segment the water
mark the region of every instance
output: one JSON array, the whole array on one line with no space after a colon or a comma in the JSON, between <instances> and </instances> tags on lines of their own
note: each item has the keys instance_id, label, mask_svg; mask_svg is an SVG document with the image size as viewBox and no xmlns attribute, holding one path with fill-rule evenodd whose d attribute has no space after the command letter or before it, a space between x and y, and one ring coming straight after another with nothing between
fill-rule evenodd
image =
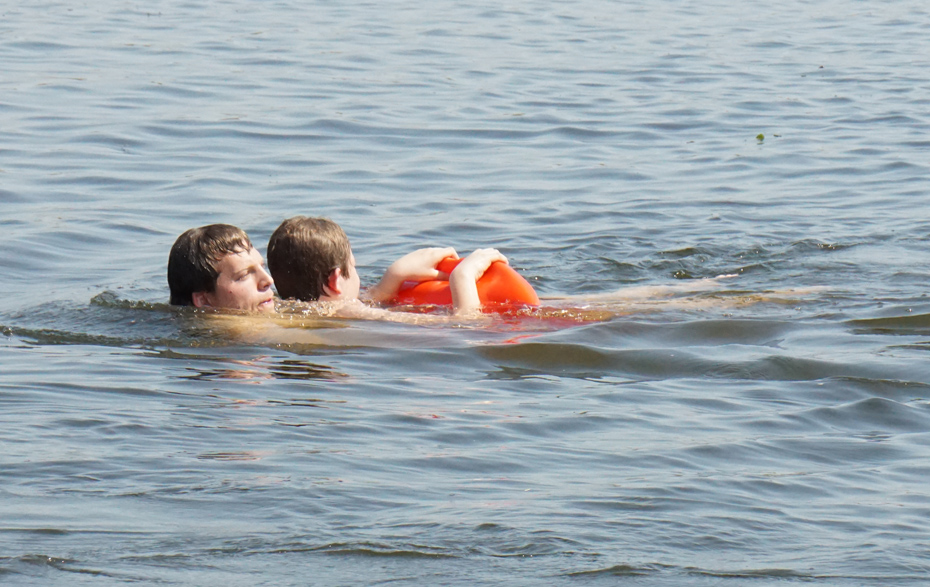
<instances>
[{"instance_id":1,"label":"water","mask_svg":"<svg viewBox=\"0 0 930 587\"><path fill-rule=\"evenodd\" d=\"M0 270L0 582L12 585L355 585L359 584L916 585L927 582L930 451L930 302L927 298L930 167L930 12L923 2L592 2L230 2L30 2L0 5L0 226L5 237ZM371 284L391 260L421 245L498 246L543 295L586 294L695 283L720 274L738 274L716 290L611 302L612 318L599 321L519 319L462 327L347 322L322 324L284 342L233 339L195 316L168 308L164 266L173 239L188 227L225 221L246 228L261 251L279 221L296 213L331 216L349 233L364 281Z\"/></svg>"}]
</instances>

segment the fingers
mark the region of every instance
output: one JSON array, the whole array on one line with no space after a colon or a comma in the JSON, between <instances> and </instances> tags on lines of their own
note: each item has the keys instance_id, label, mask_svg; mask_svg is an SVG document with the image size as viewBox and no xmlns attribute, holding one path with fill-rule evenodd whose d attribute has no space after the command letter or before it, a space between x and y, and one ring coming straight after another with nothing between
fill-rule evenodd
<instances>
[{"instance_id":1,"label":"fingers","mask_svg":"<svg viewBox=\"0 0 930 587\"><path fill-rule=\"evenodd\" d=\"M442 255L440 260L447 258L459 259L459 257L457 253L453 247L446 247L437 249Z\"/></svg>"},{"instance_id":2,"label":"fingers","mask_svg":"<svg viewBox=\"0 0 930 587\"><path fill-rule=\"evenodd\" d=\"M496 249L490 248L476 250L466 257L456 268L452 273L468 274L471 279L475 280L481 277L491 264L498 261L508 263L507 258Z\"/></svg>"},{"instance_id":3,"label":"fingers","mask_svg":"<svg viewBox=\"0 0 930 587\"><path fill-rule=\"evenodd\" d=\"M405 256L407 258L422 264L427 264L433 267L437 265L444 259L449 258L458 259L459 257L454 248L450 247L434 247L419 249Z\"/></svg>"},{"instance_id":4,"label":"fingers","mask_svg":"<svg viewBox=\"0 0 930 587\"><path fill-rule=\"evenodd\" d=\"M506 257L496 249L489 248L476 250L469 255L452 271L449 282L452 295L454 312L458 315L479 311L481 307L481 303L476 286L476 282L495 261L507 263Z\"/></svg>"},{"instance_id":5,"label":"fingers","mask_svg":"<svg viewBox=\"0 0 930 587\"><path fill-rule=\"evenodd\" d=\"M473 252L469 257L474 256L476 260L480 260L482 264L485 264L485 270L492 263L498 261L509 263L507 258L499 250L491 248L479 249Z\"/></svg>"},{"instance_id":6,"label":"fingers","mask_svg":"<svg viewBox=\"0 0 930 587\"><path fill-rule=\"evenodd\" d=\"M452 272L440 271L438 267L445 258L460 259L457 253L453 247L431 247L416 250L400 258L388 269L388 273L400 280L421 281L437 279L442 280L450 280ZM483 274L491 264L498 261L508 263L507 258L496 249L492 248L476 249L460 263L459 267L465 266L460 272L466 272L473 275L477 278Z\"/></svg>"},{"instance_id":7,"label":"fingers","mask_svg":"<svg viewBox=\"0 0 930 587\"><path fill-rule=\"evenodd\" d=\"M416 281L421 281L441 278L441 272L436 268L442 260L449 257L458 258L455 249L450 247L436 247L419 249L405 255L393 263L388 269L387 273L391 278L400 282L405 280Z\"/></svg>"}]
</instances>

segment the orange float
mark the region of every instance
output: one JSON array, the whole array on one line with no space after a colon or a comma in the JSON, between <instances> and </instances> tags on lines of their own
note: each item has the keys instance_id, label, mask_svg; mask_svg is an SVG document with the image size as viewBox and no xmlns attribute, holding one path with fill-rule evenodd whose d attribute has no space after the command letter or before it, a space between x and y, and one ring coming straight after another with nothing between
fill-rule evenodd
<instances>
[{"instance_id":1,"label":"orange float","mask_svg":"<svg viewBox=\"0 0 930 587\"><path fill-rule=\"evenodd\" d=\"M540 302L539 298L532 286L518 273L506 263L498 261L492 263L476 283L479 298L485 310L504 311L523 306L538 306ZM404 305L452 305L452 296L448 280L436 280L420 282L404 282L393 303ZM437 265L438 270L448 274L457 266L462 259L446 258Z\"/></svg>"}]
</instances>

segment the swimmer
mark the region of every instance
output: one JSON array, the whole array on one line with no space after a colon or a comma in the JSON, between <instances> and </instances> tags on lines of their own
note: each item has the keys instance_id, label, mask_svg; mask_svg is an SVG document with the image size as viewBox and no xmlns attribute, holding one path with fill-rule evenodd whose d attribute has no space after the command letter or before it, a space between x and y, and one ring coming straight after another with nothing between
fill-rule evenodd
<instances>
[{"instance_id":1,"label":"swimmer","mask_svg":"<svg viewBox=\"0 0 930 587\"><path fill-rule=\"evenodd\" d=\"M266 270L262 257L254 247L245 232L238 228L227 224L214 224L188 230L179 236L170 250L167 271L171 305L238 310L256 313L272 313L275 309L272 287L274 281Z\"/></svg>"},{"instance_id":2,"label":"swimmer","mask_svg":"<svg viewBox=\"0 0 930 587\"><path fill-rule=\"evenodd\" d=\"M507 258L495 249L480 249L467 256L449 274L438 270L437 265L445 258L459 259L453 248L425 248L407 254L390 265L379 282L364 292L360 292L360 280L348 238L340 226L328 219L298 216L286 220L275 230L270 239L267 250L269 269L276 282L279 296L284 299L291 299L307 302L328 302L336 315L348 317L391 319L391 314L400 314L366 306L360 302L360 296L367 301L381 303L394 299L405 282L420 282L438 279L448 279L452 297L453 314L459 317L476 315L481 309L476 283L492 263L498 261L506 263Z\"/></svg>"},{"instance_id":3,"label":"swimmer","mask_svg":"<svg viewBox=\"0 0 930 587\"><path fill-rule=\"evenodd\" d=\"M270 276L260 256L244 232L230 225L216 224L188 230L177 239L169 255L168 276L172 304L241 311L233 313L209 313L207 327L229 337L258 344L339 345L406 344L411 341L399 341L397 332L373 342L370 329L358 330L342 320L333 321L327 318L346 318L423 325L492 324L494 317L482 313L477 281L494 262L507 262L505 257L493 249L479 249L445 272L436 268L445 259L459 259L453 248L427 248L405 255L391 265L377 285L363 292L347 236L337 224L325 219L298 217L284 221L270 238L268 253ZM721 282L735 276L728 275L669 286L633 287L607 293L544 297L542 306L529 305L525 314L532 328L570 323L610 320L618 316L670 308L691 309L730 308L772 299L771 291L765 296L695 298L678 296L719 289ZM367 304L361 300L379 303L395 300L402 285L436 279L448 281L453 300L454 315L391 310ZM280 297L298 301L291 302L275 299L271 286L276 284Z\"/></svg>"},{"instance_id":4,"label":"swimmer","mask_svg":"<svg viewBox=\"0 0 930 587\"><path fill-rule=\"evenodd\" d=\"M477 281L493 263L507 259L494 249L482 249L468 256L447 273L436 268L445 259L458 257L453 248L422 248L395 261L376 285L363 292L352 251L344 231L332 221L318 218L297 217L284 221L272 235L268 249L269 274L245 233L229 225L211 225L188 231L179 237L169 257L168 277L172 304L245 310L234 315L211 312L209 326L224 335L258 344L371 345L371 329L360 330L341 320L333 321L328 318L344 318L423 325L492 324L495 317L482 313ZM568 323L608 321L620 316L666 309L698 310L732 308L765 301L777 301L780 291L751 296L731 294L691 297L694 293L719 291L720 285L736 276L724 275L711 279L694 280L674 285L623 288L605 293L543 297L543 305L522 310L531 328L561 327ZM449 279L454 311L453 315L391 310L364 302L383 303L395 299L403 283ZM394 331L378 344L400 344ZM272 297L271 285L276 285L282 301Z\"/></svg>"},{"instance_id":5,"label":"swimmer","mask_svg":"<svg viewBox=\"0 0 930 587\"><path fill-rule=\"evenodd\" d=\"M355 262L347 236L340 226L329 219L298 216L284 221L273 233L268 244L268 264L281 299L324 303L296 307L278 306L285 312L295 309L305 314L311 309L314 315L370 319L423 324L434 324L462 318L480 318L482 305L476 282L495 261L507 261L496 249L480 249L467 257L448 273L441 271L444 259L458 257L452 248L420 249L401 258L389 267L380 282L365 292L361 292ZM696 280L677 285L619 289L610 293L551 296L543 298L544 307L536 307L539 301L527 304L528 313L536 317L569 316L582 320L604 320L641 309L651 309L656 306L730 305L732 300L713 301L682 298L678 295L718 289L723 281L736 276L724 275L712 279ZM366 305L359 299L382 304L396 301L404 283L437 280L448 280L454 313L453 317L387 310Z\"/></svg>"}]
</instances>

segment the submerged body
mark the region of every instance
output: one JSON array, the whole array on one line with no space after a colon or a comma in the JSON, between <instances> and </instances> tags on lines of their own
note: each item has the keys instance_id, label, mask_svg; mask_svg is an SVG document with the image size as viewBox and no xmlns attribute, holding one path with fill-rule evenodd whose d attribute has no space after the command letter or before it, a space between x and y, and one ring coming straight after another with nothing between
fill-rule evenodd
<instances>
[{"instance_id":1,"label":"submerged body","mask_svg":"<svg viewBox=\"0 0 930 587\"><path fill-rule=\"evenodd\" d=\"M372 327L362 327L358 322L371 321L429 327L504 330L528 335L575 327L596 322L606 322L623 317L643 316L668 311L703 312L735 309L763 302L788 303L817 292L813 289L794 289L753 293L723 289L732 276L689 281L672 285L628 287L600 294L541 297L539 306L517 308L504 312L453 313L449 306L386 306L358 299L305 302L290 300L277 300L275 313L261 314L241 312L213 312L204 315L227 336L246 342L267 345L287 344L323 346L395 346L416 343L411 339L394 340L374 338Z\"/></svg>"}]
</instances>

